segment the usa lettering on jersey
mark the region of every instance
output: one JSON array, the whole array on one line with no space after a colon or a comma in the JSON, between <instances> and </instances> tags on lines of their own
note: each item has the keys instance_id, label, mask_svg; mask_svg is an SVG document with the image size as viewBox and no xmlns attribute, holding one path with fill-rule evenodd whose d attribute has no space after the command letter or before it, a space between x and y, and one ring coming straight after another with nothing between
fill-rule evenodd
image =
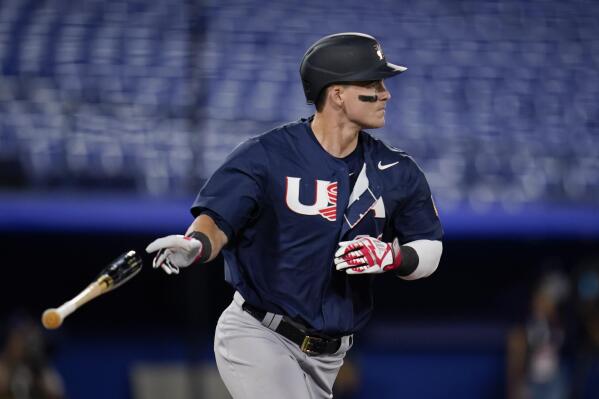
<instances>
[{"instance_id":1,"label":"usa lettering on jersey","mask_svg":"<svg viewBox=\"0 0 599 399\"><path fill-rule=\"evenodd\" d=\"M288 177L286 179L286 193L285 197L287 206L293 211L299 214L306 215L319 215L330 221L336 221L337 215L337 203L338 183L324 180L315 180L315 200L313 204L307 205L300 202L299 195L301 177Z\"/></svg>"}]
</instances>

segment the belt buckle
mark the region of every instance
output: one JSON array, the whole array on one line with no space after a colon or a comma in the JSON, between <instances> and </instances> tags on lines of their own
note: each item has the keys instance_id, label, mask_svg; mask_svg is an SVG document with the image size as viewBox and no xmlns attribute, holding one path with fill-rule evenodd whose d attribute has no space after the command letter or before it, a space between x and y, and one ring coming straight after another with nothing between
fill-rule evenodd
<instances>
[{"instance_id":1,"label":"belt buckle","mask_svg":"<svg viewBox=\"0 0 599 399\"><path fill-rule=\"evenodd\" d=\"M314 342L319 341L323 341L323 339L319 337L310 336L306 335L303 339L302 343L300 347L301 351L309 355L317 355L321 353L313 349Z\"/></svg>"}]
</instances>

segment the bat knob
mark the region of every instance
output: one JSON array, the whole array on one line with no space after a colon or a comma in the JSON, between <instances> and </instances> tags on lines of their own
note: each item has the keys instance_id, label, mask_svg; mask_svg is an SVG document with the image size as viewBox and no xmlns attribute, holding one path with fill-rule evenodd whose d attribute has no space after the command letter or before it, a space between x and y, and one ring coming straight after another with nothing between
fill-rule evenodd
<instances>
[{"instance_id":1,"label":"bat knob","mask_svg":"<svg viewBox=\"0 0 599 399\"><path fill-rule=\"evenodd\" d=\"M62 323L62 317L60 313L59 313L57 309L51 308L53 309L48 309L43 313L42 318L42 322L43 326L47 329L57 329Z\"/></svg>"}]
</instances>

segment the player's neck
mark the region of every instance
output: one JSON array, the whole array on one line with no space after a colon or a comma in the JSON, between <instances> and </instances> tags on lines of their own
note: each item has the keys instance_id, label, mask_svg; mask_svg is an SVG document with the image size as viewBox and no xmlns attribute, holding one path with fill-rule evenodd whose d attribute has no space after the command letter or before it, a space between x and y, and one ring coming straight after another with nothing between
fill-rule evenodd
<instances>
[{"instance_id":1,"label":"player's neck","mask_svg":"<svg viewBox=\"0 0 599 399\"><path fill-rule=\"evenodd\" d=\"M317 112L311 124L312 131L323 149L333 156L339 158L345 157L354 151L358 143L358 136L361 128L355 124L350 122L343 118L334 117L335 115L325 114Z\"/></svg>"}]
</instances>

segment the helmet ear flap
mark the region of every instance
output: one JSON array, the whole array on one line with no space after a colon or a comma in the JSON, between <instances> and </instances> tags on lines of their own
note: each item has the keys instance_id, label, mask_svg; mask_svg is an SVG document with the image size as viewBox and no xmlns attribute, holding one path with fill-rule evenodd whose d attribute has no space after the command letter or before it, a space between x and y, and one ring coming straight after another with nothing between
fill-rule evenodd
<instances>
[{"instance_id":1,"label":"helmet ear flap","mask_svg":"<svg viewBox=\"0 0 599 399\"><path fill-rule=\"evenodd\" d=\"M314 104L316 100L312 100L312 87L311 82L306 79L302 79L302 83L305 95L307 99L307 103L310 104Z\"/></svg>"}]
</instances>

